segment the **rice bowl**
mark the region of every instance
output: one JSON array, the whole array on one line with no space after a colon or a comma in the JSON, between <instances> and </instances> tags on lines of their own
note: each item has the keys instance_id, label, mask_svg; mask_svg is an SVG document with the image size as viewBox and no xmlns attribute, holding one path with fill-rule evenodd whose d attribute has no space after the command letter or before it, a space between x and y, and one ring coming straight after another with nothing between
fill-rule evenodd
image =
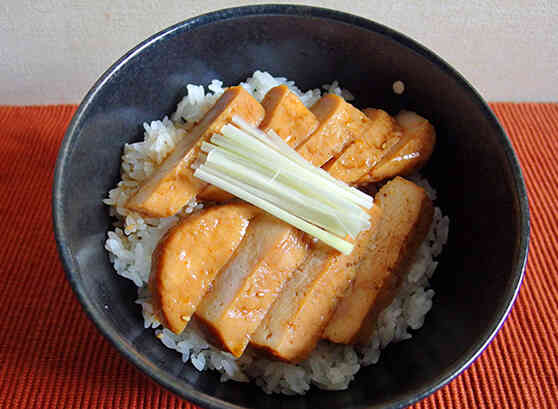
<instances>
[{"instance_id":1,"label":"rice bowl","mask_svg":"<svg viewBox=\"0 0 558 409\"><path fill-rule=\"evenodd\" d=\"M238 359L211 346L191 324L179 336L162 327L154 314L149 291L146 287L151 267L151 255L161 237L184 216L202 209L204 204L192 200L175 216L160 219L143 217L123 207L131 193L136 190L140 182L151 174L186 133L185 129L202 117L224 91L222 81L214 80L208 85L208 92L200 85L187 85L187 93L171 116L144 124L145 140L134 144L126 144L122 158L121 175L122 179L105 200L115 218L115 230L109 231L105 246L117 274L130 280L138 287L137 303L141 305L145 328L149 328L166 347L177 351L183 362L190 362L198 370L218 370L221 374L221 381L255 381L266 393L304 394L313 384L322 389L335 390L346 389L360 367L376 363L379 359L381 350L390 343L411 338L409 331L419 329L432 305L434 291L429 288L429 281L437 266L436 260L448 238L449 218L443 216L440 208L435 208L434 219L427 237L418 250L414 261L395 299L380 315L373 336L365 346L336 345L323 340L306 360L296 365L266 359L249 349ZM260 102L270 88L284 83L309 107L321 97L321 90L317 89L302 92L294 83L283 78L274 78L269 73L257 71L241 85ZM337 82L322 87L325 91L339 95L349 101L353 98L350 92L341 88ZM426 190L432 200L436 200L436 191L418 174L410 178Z\"/></svg>"}]
</instances>

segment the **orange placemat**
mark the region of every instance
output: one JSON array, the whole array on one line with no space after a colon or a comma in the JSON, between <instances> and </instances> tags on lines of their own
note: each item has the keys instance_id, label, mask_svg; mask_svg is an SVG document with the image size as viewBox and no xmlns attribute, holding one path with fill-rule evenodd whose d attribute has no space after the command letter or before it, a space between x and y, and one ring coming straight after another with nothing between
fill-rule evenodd
<instances>
[{"instance_id":1,"label":"orange placemat","mask_svg":"<svg viewBox=\"0 0 558 409\"><path fill-rule=\"evenodd\" d=\"M128 363L100 334L86 317L65 278L53 240L50 202L54 163L63 134L74 111L75 106L41 106L37 107L0 107L0 225L4 226L0 239L0 315L3 329L0 333L0 408L195 408L191 404L163 389ZM417 404L413 408L558 408L558 232L558 104L493 104L492 107L509 133L524 170L531 205L532 235L527 271L519 297L505 325L484 353L465 372L439 391Z\"/></svg>"}]
</instances>

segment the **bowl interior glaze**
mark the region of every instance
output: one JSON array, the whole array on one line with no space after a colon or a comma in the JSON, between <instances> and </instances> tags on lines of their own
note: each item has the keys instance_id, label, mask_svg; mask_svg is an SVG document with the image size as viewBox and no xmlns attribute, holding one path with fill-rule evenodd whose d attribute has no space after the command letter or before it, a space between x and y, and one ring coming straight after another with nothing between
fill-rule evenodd
<instances>
[{"instance_id":1,"label":"bowl interior glaze","mask_svg":"<svg viewBox=\"0 0 558 409\"><path fill-rule=\"evenodd\" d=\"M56 238L68 278L90 318L121 352L138 367L172 391L204 407L289 408L400 408L425 396L452 379L472 361L490 341L509 311L521 282L528 246L529 224L526 194L518 163L503 130L482 99L463 78L437 56L401 34L362 18L328 10L301 6L271 5L223 10L180 23L148 39L118 61L99 80L84 99L68 130L58 158L53 195L53 209ZM295 80L301 89L316 88L335 79L354 93L358 107L381 107L393 114L402 108L413 110L430 119L437 129L438 145L425 173L438 192L438 204L451 219L449 240L432 283L437 296L423 328L415 332L412 340L389 346L383 353L379 364L362 369L347 391L327 392L313 388L305 397L268 396L253 384L219 383L219 375L212 372L198 373L192 366L183 364L176 352L166 349L143 325L139 306L133 303L137 291L132 283L115 275L103 246L111 221L102 200L119 178L119 167L123 144L142 139L142 123L171 113L185 92L185 83L207 84L216 77L227 85L236 84L258 69ZM402 80L406 87L403 96L392 93L392 82Z\"/></svg>"}]
</instances>

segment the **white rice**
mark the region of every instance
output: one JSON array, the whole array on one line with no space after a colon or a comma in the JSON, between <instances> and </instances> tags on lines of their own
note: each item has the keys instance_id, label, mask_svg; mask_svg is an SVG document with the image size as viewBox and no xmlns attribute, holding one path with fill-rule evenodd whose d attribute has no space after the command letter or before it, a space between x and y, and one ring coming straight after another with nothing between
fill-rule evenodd
<instances>
[{"instance_id":1,"label":"white rice","mask_svg":"<svg viewBox=\"0 0 558 409\"><path fill-rule=\"evenodd\" d=\"M147 283L150 271L152 253L162 235L183 216L204 207L194 201L187 204L178 215L162 219L145 218L123 207L128 197L135 192L140 182L150 175L174 148L177 141L187 135L183 129L201 118L225 90L221 81L213 80L206 91L202 85L187 84L187 93L170 118L144 123L145 141L125 145L121 170L122 179L103 202L111 207L111 213L115 218L114 231L109 231L105 245L117 274L133 281L138 288L137 304L141 304L145 328L155 328L155 334L165 346L178 352L184 362L189 362L199 371L210 369L220 371L222 381L232 380L244 382L254 380L266 393L304 394L313 384L322 389L335 390L346 389L360 367L376 363L379 359L381 350L390 343L411 338L408 329L419 329L432 305L434 291L429 289L429 281L437 266L436 257L440 254L448 236L449 221L436 206L433 224L425 241L421 246L396 298L379 316L374 334L367 345L358 347L332 344L323 340L305 361L297 365L263 359L249 349L238 359L209 345L192 324L178 336L161 326L154 315ZM303 92L291 81L273 76L266 72L257 71L241 85L260 102L268 90L283 83L299 96L306 106L312 106L321 96L320 88ZM322 86L325 91L339 95L350 101L354 97L335 82ZM429 196L434 200L437 194L426 180L417 175L411 179L425 188Z\"/></svg>"}]
</instances>

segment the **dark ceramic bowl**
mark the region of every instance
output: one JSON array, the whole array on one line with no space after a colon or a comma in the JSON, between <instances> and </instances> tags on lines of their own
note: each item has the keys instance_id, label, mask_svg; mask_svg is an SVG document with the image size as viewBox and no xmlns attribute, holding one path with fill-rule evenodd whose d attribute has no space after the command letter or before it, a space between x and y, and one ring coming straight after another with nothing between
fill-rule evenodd
<instances>
[{"instance_id":1,"label":"dark ceramic bowl","mask_svg":"<svg viewBox=\"0 0 558 409\"><path fill-rule=\"evenodd\" d=\"M413 403L441 387L465 369L490 342L508 314L520 286L528 249L529 223L527 196L518 163L506 135L488 107L471 85L438 56L400 33L365 19L329 10L300 6L268 5L224 10L191 19L156 34L125 55L100 78L82 102L67 131L58 159L53 192L54 227L60 254L70 282L84 308L99 329L128 360L165 387L199 405L212 408L398 408ZM314 88L336 79L355 94L357 106L381 106L393 113L404 107L431 119L439 135L435 153L425 172L439 194L438 204L451 218L450 237L432 284L437 296L423 328L409 341L387 347L378 364L361 370L347 391L327 392L314 388L304 397L267 396L252 384L220 383L218 373L199 373L190 365L184 365L176 352L166 349L153 335L152 330L144 330L139 307L133 303L137 291L132 283L115 275L103 246L111 221L102 200L118 179L122 144L142 139L142 121L157 119L172 112L185 91L185 83L206 83L218 77L228 84L238 83L258 68L295 80L302 89ZM404 95L393 94L392 82L400 79L407 85Z\"/></svg>"}]
</instances>

